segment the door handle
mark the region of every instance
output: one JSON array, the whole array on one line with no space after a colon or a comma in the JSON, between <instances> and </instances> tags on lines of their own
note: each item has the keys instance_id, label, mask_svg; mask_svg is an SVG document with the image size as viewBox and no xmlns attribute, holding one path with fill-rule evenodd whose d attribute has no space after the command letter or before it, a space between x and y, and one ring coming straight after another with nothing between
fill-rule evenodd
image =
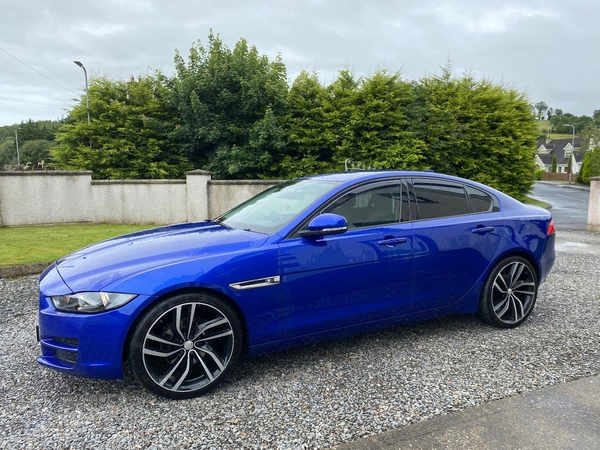
<instances>
[{"instance_id":1,"label":"door handle","mask_svg":"<svg viewBox=\"0 0 600 450\"><path fill-rule=\"evenodd\" d=\"M494 227L487 227L479 226L481 227L477 227L470 230L473 234L474 233L480 234L487 233L494 231Z\"/></svg>"},{"instance_id":2,"label":"door handle","mask_svg":"<svg viewBox=\"0 0 600 450\"><path fill-rule=\"evenodd\" d=\"M387 238L378 242L379 245L384 245L391 248L398 244L405 243L409 240L406 238Z\"/></svg>"}]
</instances>

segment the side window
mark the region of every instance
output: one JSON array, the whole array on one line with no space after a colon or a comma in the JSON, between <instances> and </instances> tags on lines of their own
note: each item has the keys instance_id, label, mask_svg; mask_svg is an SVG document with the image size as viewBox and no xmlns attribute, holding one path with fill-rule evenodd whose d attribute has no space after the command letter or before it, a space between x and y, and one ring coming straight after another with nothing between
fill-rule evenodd
<instances>
[{"instance_id":1,"label":"side window","mask_svg":"<svg viewBox=\"0 0 600 450\"><path fill-rule=\"evenodd\" d=\"M485 192L467 185L466 189L469 200L471 212L474 213L488 212L495 211L499 211L498 203L497 200Z\"/></svg>"},{"instance_id":2,"label":"side window","mask_svg":"<svg viewBox=\"0 0 600 450\"><path fill-rule=\"evenodd\" d=\"M469 213L469 206L464 188L462 184L449 181L431 178L433 179L413 179L413 187L416 198L419 219L429 219L460 215Z\"/></svg>"},{"instance_id":3,"label":"side window","mask_svg":"<svg viewBox=\"0 0 600 450\"><path fill-rule=\"evenodd\" d=\"M400 218L401 196L401 184L398 182L393 184L379 185L376 187L357 190L344 195L326 208L323 212L339 214L345 217L348 223L348 229L381 225L399 222Z\"/></svg>"}]
</instances>

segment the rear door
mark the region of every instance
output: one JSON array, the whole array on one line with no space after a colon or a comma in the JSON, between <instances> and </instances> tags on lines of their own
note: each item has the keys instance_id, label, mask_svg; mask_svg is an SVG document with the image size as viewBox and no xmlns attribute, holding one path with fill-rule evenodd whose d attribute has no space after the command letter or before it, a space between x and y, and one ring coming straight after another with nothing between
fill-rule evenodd
<instances>
[{"instance_id":1,"label":"rear door","mask_svg":"<svg viewBox=\"0 0 600 450\"><path fill-rule=\"evenodd\" d=\"M473 288L487 270L496 253L502 236L504 220L499 210L497 198L475 187L462 183L434 177L412 178L414 206L412 213L415 219L413 223L414 263L415 282L414 289L415 308L425 310L446 306L459 300Z\"/></svg>"}]
</instances>

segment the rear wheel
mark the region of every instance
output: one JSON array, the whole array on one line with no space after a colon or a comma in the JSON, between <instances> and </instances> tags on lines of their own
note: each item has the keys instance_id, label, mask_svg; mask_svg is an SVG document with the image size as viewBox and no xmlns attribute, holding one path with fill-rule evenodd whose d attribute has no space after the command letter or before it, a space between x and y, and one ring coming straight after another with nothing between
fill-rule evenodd
<instances>
[{"instance_id":1,"label":"rear wheel","mask_svg":"<svg viewBox=\"0 0 600 450\"><path fill-rule=\"evenodd\" d=\"M206 294L191 293L179 295L163 300L145 314L134 331L130 347L130 356L133 372L142 385L154 393L169 398L178 399L199 396L216 387L232 370L240 356L242 344L242 330L239 319L229 305L219 298Z\"/></svg>"},{"instance_id":2,"label":"rear wheel","mask_svg":"<svg viewBox=\"0 0 600 450\"><path fill-rule=\"evenodd\" d=\"M514 255L499 262L490 273L483 287L480 299L478 313L479 318L492 325L503 328L509 328L517 326L525 321L532 311L536 301L538 284L536 271L528 260Z\"/></svg>"}]
</instances>

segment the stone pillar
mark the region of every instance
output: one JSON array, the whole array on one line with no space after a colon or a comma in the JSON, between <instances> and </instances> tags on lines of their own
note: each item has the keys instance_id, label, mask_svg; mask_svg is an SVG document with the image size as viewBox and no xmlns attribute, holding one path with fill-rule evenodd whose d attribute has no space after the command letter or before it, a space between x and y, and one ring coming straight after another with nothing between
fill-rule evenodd
<instances>
[{"instance_id":1,"label":"stone pillar","mask_svg":"<svg viewBox=\"0 0 600 450\"><path fill-rule=\"evenodd\" d=\"M600 232L600 177L594 177L590 179L590 192L588 212L587 227L588 231L593 232Z\"/></svg>"},{"instance_id":2,"label":"stone pillar","mask_svg":"<svg viewBox=\"0 0 600 450\"><path fill-rule=\"evenodd\" d=\"M187 218L188 222L193 222L211 219L208 215L209 214L208 193L208 182L211 180L212 176L211 172L198 169L184 173L186 177L187 209Z\"/></svg>"}]
</instances>

